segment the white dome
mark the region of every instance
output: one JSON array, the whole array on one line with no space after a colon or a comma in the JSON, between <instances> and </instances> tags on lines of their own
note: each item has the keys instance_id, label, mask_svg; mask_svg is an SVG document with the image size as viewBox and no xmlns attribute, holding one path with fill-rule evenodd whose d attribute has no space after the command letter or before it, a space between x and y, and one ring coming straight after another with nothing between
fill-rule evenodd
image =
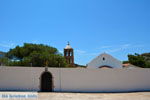
<instances>
[{"instance_id":1,"label":"white dome","mask_svg":"<svg viewBox=\"0 0 150 100\"><path fill-rule=\"evenodd\" d=\"M72 49L72 48L69 43L69 41L65 48L66 49Z\"/></svg>"},{"instance_id":2,"label":"white dome","mask_svg":"<svg viewBox=\"0 0 150 100\"><path fill-rule=\"evenodd\" d=\"M64 48L67 49L72 49L70 45L68 45Z\"/></svg>"}]
</instances>

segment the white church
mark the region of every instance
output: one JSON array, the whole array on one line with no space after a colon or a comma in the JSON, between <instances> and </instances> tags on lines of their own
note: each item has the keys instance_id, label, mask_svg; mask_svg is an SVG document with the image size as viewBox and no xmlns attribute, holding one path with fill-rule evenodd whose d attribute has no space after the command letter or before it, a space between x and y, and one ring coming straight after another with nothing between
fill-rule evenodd
<instances>
[{"instance_id":1,"label":"white church","mask_svg":"<svg viewBox=\"0 0 150 100\"><path fill-rule=\"evenodd\" d=\"M101 54L95 58L89 63L88 62L87 68L124 68L122 66L122 62L116 59L110 55L105 53L103 53Z\"/></svg>"},{"instance_id":2,"label":"white church","mask_svg":"<svg viewBox=\"0 0 150 100\"><path fill-rule=\"evenodd\" d=\"M136 67L132 68L134 66L128 65L123 65L121 61L120 61L108 54L104 53L98 56L92 60L92 61L87 64L87 68L63 68L33 67L21 67L17 66L12 67L2 66L0 68L0 91L34 91L51 92L55 91L56 92L119 92L140 91L150 91L150 69L148 68L140 68ZM64 56L69 64L74 65L74 56L73 47L72 49L69 43L68 43L66 47L65 49L64 47ZM126 68L126 66L131 66L131 68Z\"/></svg>"},{"instance_id":3,"label":"white church","mask_svg":"<svg viewBox=\"0 0 150 100\"><path fill-rule=\"evenodd\" d=\"M123 67L128 68L136 68L138 67L130 64L122 64L122 61L120 61L117 59L106 53L103 53L101 54L95 58L90 62L88 63L86 68L125 68ZM74 54L73 49L70 45L69 42L64 49L64 57L65 57L67 62L73 66L74 64Z\"/></svg>"}]
</instances>

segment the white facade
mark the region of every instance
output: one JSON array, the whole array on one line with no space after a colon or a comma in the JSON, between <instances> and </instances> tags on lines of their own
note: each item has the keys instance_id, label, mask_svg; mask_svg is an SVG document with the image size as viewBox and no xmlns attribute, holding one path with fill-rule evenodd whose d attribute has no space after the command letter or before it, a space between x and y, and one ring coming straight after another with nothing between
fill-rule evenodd
<instances>
[{"instance_id":1,"label":"white facade","mask_svg":"<svg viewBox=\"0 0 150 100\"><path fill-rule=\"evenodd\" d=\"M105 53L101 54L94 59L89 63L87 64L87 68L100 68L104 67L117 68L122 68L122 62L116 59L110 55Z\"/></svg>"},{"instance_id":2,"label":"white facade","mask_svg":"<svg viewBox=\"0 0 150 100\"><path fill-rule=\"evenodd\" d=\"M149 79L150 73L150 69L148 68L144 68L124 69L94 69L74 68L48 68L48 71L52 74L53 86L53 90L55 91L76 92L118 92L139 91L150 91L150 77ZM7 90L24 91L40 91L41 81L41 76L44 71L44 68L38 67L9 67L1 66L0 69L0 90L4 90L9 91Z\"/></svg>"}]
</instances>

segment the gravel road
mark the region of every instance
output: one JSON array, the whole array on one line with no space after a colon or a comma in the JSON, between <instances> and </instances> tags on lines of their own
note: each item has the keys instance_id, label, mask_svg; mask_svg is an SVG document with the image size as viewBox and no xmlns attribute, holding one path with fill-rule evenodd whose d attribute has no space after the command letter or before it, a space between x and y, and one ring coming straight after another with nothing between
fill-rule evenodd
<instances>
[{"instance_id":1,"label":"gravel road","mask_svg":"<svg viewBox=\"0 0 150 100\"><path fill-rule=\"evenodd\" d=\"M48 93L38 92L40 93L34 92L0 92L0 100L12 100L10 99L15 100L150 100L150 92L140 92L124 93L59 93L51 92L53 93Z\"/></svg>"}]
</instances>

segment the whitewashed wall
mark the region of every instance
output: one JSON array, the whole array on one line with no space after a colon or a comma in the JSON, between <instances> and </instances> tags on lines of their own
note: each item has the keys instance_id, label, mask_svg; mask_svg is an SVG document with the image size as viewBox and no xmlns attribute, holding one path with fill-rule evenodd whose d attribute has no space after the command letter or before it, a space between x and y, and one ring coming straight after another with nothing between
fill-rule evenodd
<instances>
[{"instance_id":1,"label":"whitewashed wall","mask_svg":"<svg viewBox=\"0 0 150 100\"><path fill-rule=\"evenodd\" d=\"M62 69L54 68L49 68L48 70L52 73L53 77L54 86L54 91L59 91L78 92L117 92L136 91L150 91L150 69L139 68L131 69L94 69L74 68L60 68ZM44 70L44 68L34 67L36 68L30 67L2 67L1 65L0 70L0 90L16 90L35 91L39 91L40 89L40 79L41 74Z\"/></svg>"},{"instance_id":2,"label":"whitewashed wall","mask_svg":"<svg viewBox=\"0 0 150 100\"><path fill-rule=\"evenodd\" d=\"M143 69L137 68L139 69L62 69L62 90L66 91L83 92L81 91L90 92L116 92L135 91L139 91L150 90L150 69Z\"/></svg>"},{"instance_id":3,"label":"whitewashed wall","mask_svg":"<svg viewBox=\"0 0 150 100\"><path fill-rule=\"evenodd\" d=\"M45 70L44 68L36 67L6 67L0 66L0 90L13 90L30 91L40 91L40 79L41 75ZM49 72L51 72L53 76L53 81L55 86L54 91L59 91L60 87L59 88L60 84L59 79L60 78L58 74L59 70L58 72L59 69L55 68L51 68L50 67Z\"/></svg>"}]
</instances>

